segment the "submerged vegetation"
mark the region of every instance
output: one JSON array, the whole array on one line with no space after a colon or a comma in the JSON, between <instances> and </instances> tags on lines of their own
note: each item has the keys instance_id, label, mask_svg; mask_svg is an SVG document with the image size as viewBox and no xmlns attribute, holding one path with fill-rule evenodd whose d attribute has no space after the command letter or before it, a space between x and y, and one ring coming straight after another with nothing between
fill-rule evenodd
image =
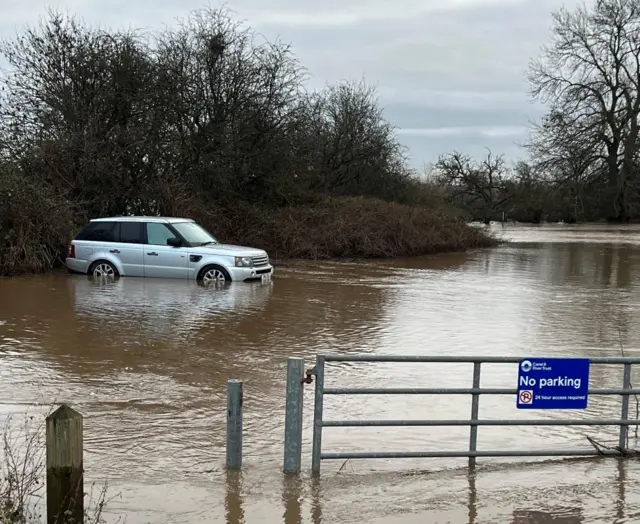
<instances>
[{"instance_id":1,"label":"submerged vegetation","mask_svg":"<svg viewBox=\"0 0 640 524\"><path fill-rule=\"evenodd\" d=\"M125 214L188 216L198 220L221 240L253 244L281 257L376 256L408 255L493 245L494 240L463 223L454 211L409 169L403 150L377 102L374 90L363 83L340 83L315 93L305 90L306 72L284 43L263 41L257 34L235 22L224 9L196 11L176 27L151 34L120 30L110 31L84 26L73 18L52 13L36 27L0 45L0 52L10 66L0 81L0 274L42 271L54 266L64 255L70 238L91 217Z\"/></svg>"}]
</instances>

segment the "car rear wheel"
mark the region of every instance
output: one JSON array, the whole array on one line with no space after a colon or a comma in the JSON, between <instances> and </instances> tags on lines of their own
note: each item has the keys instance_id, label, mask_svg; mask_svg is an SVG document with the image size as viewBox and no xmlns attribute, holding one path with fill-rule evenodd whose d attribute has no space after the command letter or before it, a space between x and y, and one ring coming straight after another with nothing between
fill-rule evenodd
<instances>
[{"instance_id":1,"label":"car rear wheel","mask_svg":"<svg viewBox=\"0 0 640 524\"><path fill-rule=\"evenodd\" d=\"M97 279L116 279L119 275L117 270L113 264L107 261L96 261L91 267L89 271L89 275Z\"/></svg>"},{"instance_id":2,"label":"car rear wheel","mask_svg":"<svg viewBox=\"0 0 640 524\"><path fill-rule=\"evenodd\" d=\"M207 266L202 269L199 275L198 280L202 282L206 286L216 284L220 284L230 282L231 280L229 273L223 267L217 266Z\"/></svg>"}]
</instances>

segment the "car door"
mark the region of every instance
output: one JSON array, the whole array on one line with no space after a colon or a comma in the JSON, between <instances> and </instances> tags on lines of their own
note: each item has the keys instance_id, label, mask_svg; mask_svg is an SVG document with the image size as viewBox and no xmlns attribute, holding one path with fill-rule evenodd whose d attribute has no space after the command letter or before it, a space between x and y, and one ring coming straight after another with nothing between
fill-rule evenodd
<instances>
[{"instance_id":1,"label":"car door","mask_svg":"<svg viewBox=\"0 0 640 524\"><path fill-rule=\"evenodd\" d=\"M186 247L174 247L167 245L167 240L177 236L165 223L145 222L146 243L144 246L144 277L174 278L181 278L186 279L188 274L188 255Z\"/></svg>"},{"instance_id":2,"label":"car door","mask_svg":"<svg viewBox=\"0 0 640 524\"><path fill-rule=\"evenodd\" d=\"M144 258L143 249L144 235L143 224L140 222L123 221L118 223L115 233L117 243L109 246L110 253L117 257L122 266L125 276L133 276L140 277L144 276Z\"/></svg>"}]
</instances>

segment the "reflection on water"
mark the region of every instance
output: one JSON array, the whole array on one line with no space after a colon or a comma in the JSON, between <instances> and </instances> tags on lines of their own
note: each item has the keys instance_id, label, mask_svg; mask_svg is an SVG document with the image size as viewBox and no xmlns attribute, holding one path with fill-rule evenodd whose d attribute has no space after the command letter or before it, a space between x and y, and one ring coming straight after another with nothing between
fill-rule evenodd
<instances>
[{"instance_id":1,"label":"reflection on water","mask_svg":"<svg viewBox=\"0 0 640 524\"><path fill-rule=\"evenodd\" d=\"M640 227L550 226L495 228L498 234L515 241L493 250L366 263L295 262L278 269L272 284L234 284L217 290L182 281L126 278L100 286L83 277L60 274L0 280L0 413L19 412L26 404L68 401L85 414L86 475L92 479L108 479L111 489L123 495L111 505L112 516L127 515L127 522L314 523L506 523L561 522L628 523L640 520L640 499L635 489L640 473L637 463L612 460L536 461L485 459L471 472L463 459L439 459L324 462L322 479L281 475L286 357L303 356L309 368L318 352L362 353L561 356L639 355L640 327L634 320L639 314ZM469 428L326 428L323 445L327 451L455 450L468 446ZM472 366L445 365L333 364L327 367L327 386L470 387ZM469 418L471 400L464 398L384 397L326 397L326 419L391 418ZM617 443L617 430L594 427L480 427L478 449L586 447L586 436ZM232 377L245 380L245 459L242 473L224 471L226 381ZM607 397L590 400L589 409L575 413L539 413L539 417L618 417L621 400ZM521 418L512 398L482 396L479 418ZM487 366L482 369L482 387L513 387L517 373L514 365ZM619 367L594 366L591 371L591 387L620 387L623 375ZM310 466L313 388L305 389L303 462Z\"/></svg>"},{"instance_id":2,"label":"reflection on water","mask_svg":"<svg viewBox=\"0 0 640 524\"><path fill-rule=\"evenodd\" d=\"M513 516L514 517L513 524L582 524L581 510L578 508L567 508L555 513L545 512L547 511L523 510L518 510L514 511Z\"/></svg>"},{"instance_id":3,"label":"reflection on water","mask_svg":"<svg viewBox=\"0 0 640 524\"><path fill-rule=\"evenodd\" d=\"M284 524L300 524L302 521L302 508L301 504L302 500L302 481L299 476L285 475L283 479L282 501L284 506L283 521Z\"/></svg>"},{"instance_id":4,"label":"reflection on water","mask_svg":"<svg viewBox=\"0 0 640 524\"><path fill-rule=\"evenodd\" d=\"M228 470L226 474L227 489L225 501L226 519L227 524L245 524L241 488L242 490L242 473L238 471L234 471Z\"/></svg>"},{"instance_id":5,"label":"reflection on water","mask_svg":"<svg viewBox=\"0 0 640 524\"><path fill-rule=\"evenodd\" d=\"M469 485L468 489L469 493L468 500L468 522L471 524L475 524L477 516L477 492L476 483L477 469L475 465L470 465L468 472L468 479Z\"/></svg>"}]
</instances>

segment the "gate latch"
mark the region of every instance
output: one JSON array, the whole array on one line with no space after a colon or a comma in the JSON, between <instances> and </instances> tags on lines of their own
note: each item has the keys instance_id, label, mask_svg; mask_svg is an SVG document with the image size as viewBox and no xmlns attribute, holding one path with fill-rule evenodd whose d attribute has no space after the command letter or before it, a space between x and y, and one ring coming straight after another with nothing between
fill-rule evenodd
<instances>
[{"instance_id":1,"label":"gate latch","mask_svg":"<svg viewBox=\"0 0 640 524\"><path fill-rule=\"evenodd\" d=\"M301 383L306 384L311 384L313 381L312 375L316 374L315 373L315 368L310 369L306 370L306 378L301 379Z\"/></svg>"}]
</instances>

